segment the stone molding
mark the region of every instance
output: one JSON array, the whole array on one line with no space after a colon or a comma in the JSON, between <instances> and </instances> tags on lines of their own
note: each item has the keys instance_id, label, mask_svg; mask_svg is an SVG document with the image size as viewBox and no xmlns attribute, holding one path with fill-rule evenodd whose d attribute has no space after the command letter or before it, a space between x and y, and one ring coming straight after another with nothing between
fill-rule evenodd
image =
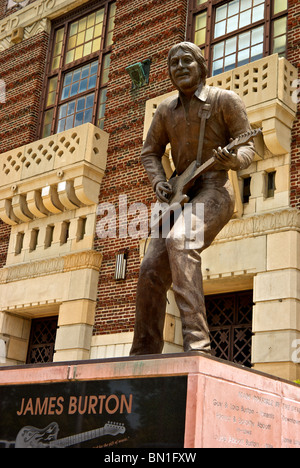
<instances>
[{"instance_id":1,"label":"stone molding","mask_svg":"<svg viewBox=\"0 0 300 468\"><path fill-rule=\"evenodd\" d=\"M50 33L51 24L50 21L88 2L88 0L38 0L13 13L0 21L0 52L14 45L11 41L11 32L17 28L24 28L24 39L30 38L43 31Z\"/></svg>"},{"instance_id":2,"label":"stone molding","mask_svg":"<svg viewBox=\"0 0 300 468\"><path fill-rule=\"evenodd\" d=\"M95 251L85 251L55 258L21 264L4 268L0 270L0 284L3 284L17 281L60 273L83 269L90 269L98 271L100 269L102 261L102 254Z\"/></svg>"},{"instance_id":3,"label":"stone molding","mask_svg":"<svg viewBox=\"0 0 300 468\"><path fill-rule=\"evenodd\" d=\"M300 212L296 209L290 208L284 210L261 214L256 215L248 218L236 219L230 221L217 236L214 243L226 242L234 240L243 239L249 237L255 237L272 233L290 230L295 230L300 231Z\"/></svg>"}]
</instances>

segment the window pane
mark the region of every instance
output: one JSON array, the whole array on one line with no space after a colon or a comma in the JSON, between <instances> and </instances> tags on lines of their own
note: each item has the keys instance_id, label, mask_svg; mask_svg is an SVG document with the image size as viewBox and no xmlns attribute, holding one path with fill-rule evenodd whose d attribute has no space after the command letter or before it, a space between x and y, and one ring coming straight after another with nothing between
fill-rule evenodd
<instances>
[{"instance_id":1,"label":"window pane","mask_svg":"<svg viewBox=\"0 0 300 468\"><path fill-rule=\"evenodd\" d=\"M251 47L250 46L250 37L251 35L250 31L239 35L238 45L238 49L240 50Z\"/></svg>"},{"instance_id":2,"label":"window pane","mask_svg":"<svg viewBox=\"0 0 300 468\"><path fill-rule=\"evenodd\" d=\"M110 64L110 60L111 54L106 54L104 57L102 68L101 82L101 86L105 85L108 81Z\"/></svg>"},{"instance_id":3,"label":"window pane","mask_svg":"<svg viewBox=\"0 0 300 468\"><path fill-rule=\"evenodd\" d=\"M97 123L99 128L103 129L104 127L104 122L105 108L107 96L107 92L106 88L104 89L102 89L100 93L99 110L98 117L98 121Z\"/></svg>"},{"instance_id":4,"label":"window pane","mask_svg":"<svg viewBox=\"0 0 300 468\"><path fill-rule=\"evenodd\" d=\"M42 137L43 138L47 137L51 135L51 129L53 117L54 109L49 109L51 110L46 111L44 115L44 124L43 128Z\"/></svg>"},{"instance_id":5,"label":"window pane","mask_svg":"<svg viewBox=\"0 0 300 468\"><path fill-rule=\"evenodd\" d=\"M58 68L60 63L60 59L62 51L63 40L64 34L64 28L58 29L55 35L54 46L54 48L52 60L52 68L51 66L52 71Z\"/></svg>"},{"instance_id":6,"label":"window pane","mask_svg":"<svg viewBox=\"0 0 300 468\"><path fill-rule=\"evenodd\" d=\"M234 0L228 4L228 15L229 17L235 15L237 15L239 12L239 0Z\"/></svg>"},{"instance_id":7,"label":"window pane","mask_svg":"<svg viewBox=\"0 0 300 468\"><path fill-rule=\"evenodd\" d=\"M113 38L114 24L116 9L116 5L115 3L110 6L110 8L109 17L107 30L106 39L106 47L112 45L113 43Z\"/></svg>"},{"instance_id":8,"label":"window pane","mask_svg":"<svg viewBox=\"0 0 300 468\"><path fill-rule=\"evenodd\" d=\"M237 30L238 28L238 15L236 15L228 19L227 24L227 28L226 33L228 34L232 32Z\"/></svg>"},{"instance_id":9,"label":"window pane","mask_svg":"<svg viewBox=\"0 0 300 468\"><path fill-rule=\"evenodd\" d=\"M63 100L68 98L73 97L77 94L95 88L96 84L97 73L98 67L98 61L96 61L91 63L66 74L64 80L61 98Z\"/></svg>"},{"instance_id":10,"label":"window pane","mask_svg":"<svg viewBox=\"0 0 300 468\"><path fill-rule=\"evenodd\" d=\"M213 76L219 74L223 72L223 69L224 63L223 59L221 59L213 62L213 66L212 73Z\"/></svg>"},{"instance_id":11,"label":"window pane","mask_svg":"<svg viewBox=\"0 0 300 468\"><path fill-rule=\"evenodd\" d=\"M195 29L195 36L194 41L196 44L200 46L200 45L205 43L206 35L206 34L206 33L207 11L196 16Z\"/></svg>"},{"instance_id":12,"label":"window pane","mask_svg":"<svg viewBox=\"0 0 300 468\"><path fill-rule=\"evenodd\" d=\"M216 11L216 22L219 22L226 19L227 15L227 4L226 4L222 6L217 8Z\"/></svg>"},{"instance_id":13,"label":"window pane","mask_svg":"<svg viewBox=\"0 0 300 468\"><path fill-rule=\"evenodd\" d=\"M230 39L226 40L225 45L225 55L227 55L231 54L236 51L236 36Z\"/></svg>"},{"instance_id":14,"label":"window pane","mask_svg":"<svg viewBox=\"0 0 300 468\"><path fill-rule=\"evenodd\" d=\"M251 13L249 11L245 11L240 14L239 28L245 27L245 26L249 25L251 17Z\"/></svg>"},{"instance_id":15,"label":"window pane","mask_svg":"<svg viewBox=\"0 0 300 468\"><path fill-rule=\"evenodd\" d=\"M214 31L215 38L223 36L226 32L226 21L221 21L223 22L217 23L215 25L215 33Z\"/></svg>"},{"instance_id":16,"label":"window pane","mask_svg":"<svg viewBox=\"0 0 300 468\"><path fill-rule=\"evenodd\" d=\"M224 56L224 42L222 42L214 46L214 48L213 59L216 60Z\"/></svg>"},{"instance_id":17,"label":"window pane","mask_svg":"<svg viewBox=\"0 0 300 468\"><path fill-rule=\"evenodd\" d=\"M285 17L274 21L274 35L275 37L283 34L286 34L286 17Z\"/></svg>"},{"instance_id":18,"label":"window pane","mask_svg":"<svg viewBox=\"0 0 300 468\"><path fill-rule=\"evenodd\" d=\"M285 53L286 47L286 37L285 35L277 38L274 38L273 51L273 53L277 53L281 55Z\"/></svg>"},{"instance_id":19,"label":"window pane","mask_svg":"<svg viewBox=\"0 0 300 468\"><path fill-rule=\"evenodd\" d=\"M238 61L237 66L241 66L249 63L250 53L250 48L243 50L238 53Z\"/></svg>"},{"instance_id":20,"label":"window pane","mask_svg":"<svg viewBox=\"0 0 300 468\"><path fill-rule=\"evenodd\" d=\"M240 10L243 11L244 11L252 7L252 1L250 0L240 0Z\"/></svg>"},{"instance_id":21,"label":"window pane","mask_svg":"<svg viewBox=\"0 0 300 468\"><path fill-rule=\"evenodd\" d=\"M288 4L287 5L287 0L274 0L274 14L280 13L281 12L287 10Z\"/></svg>"},{"instance_id":22,"label":"window pane","mask_svg":"<svg viewBox=\"0 0 300 468\"><path fill-rule=\"evenodd\" d=\"M251 47L251 61L252 61L258 60L263 57L263 44L261 44Z\"/></svg>"},{"instance_id":23,"label":"window pane","mask_svg":"<svg viewBox=\"0 0 300 468\"><path fill-rule=\"evenodd\" d=\"M55 101L56 91L58 78L56 77L53 78L49 80L48 90L48 94L46 104L47 107L53 105L54 105Z\"/></svg>"},{"instance_id":24,"label":"window pane","mask_svg":"<svg viewBox=\"0 0 300 468\"><path fill-rule=\"evenodd\" d=\"M256 28L252 30L251 45L254 45L259 43L263 43L264 37L264 27L262 26L263 27Z\"/></svg>"},{"instance_id":25,"label":"window pane","mask_svg":"<svg viewBox=\"0 0 300 468\"><path fill-rule=\"evenodd\" d=\"M236 54L233 54L226 57L225 56L224 65L224 71L228 71L234 68L235 68Z\"/></svg>"},{"instance_id":26,"label":"window pane","mask_svg":"<svg viewBox=\"0 0 300 468\"><path fill-rule=\"evenodd\" d=\"M266 5L262 4L254 8L253 9L253 14L252 21L253 23L257 21L262 20L264 18L264 14L265 6Z\"/></svg>"}]
</instances>

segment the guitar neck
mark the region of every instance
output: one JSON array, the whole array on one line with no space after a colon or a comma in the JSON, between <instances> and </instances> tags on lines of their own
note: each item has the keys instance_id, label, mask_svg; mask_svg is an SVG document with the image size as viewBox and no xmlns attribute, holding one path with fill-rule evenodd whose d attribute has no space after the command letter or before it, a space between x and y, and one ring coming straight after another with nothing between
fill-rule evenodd
<instances>
[{"instance_id":1,"label":"guitar neck","mask_svg":"<svg viewBox=\"0 0 300 468\"><path fill-rule=\"evenodd\" d=\"M105 433L104 428L100 428L83 433L72 436L71 436L56 440L50 442L50 448L62 448L74 445L80 443L82 443L89 440L103 436L106 432Z\"/></svg>"},{"instance_id":2,"label":"guitar neck","mask_svg":"<svg viewBox=\"0 0 300 468\"><path fill-rule=\"evenodd\" d=\"M204 163L197 169L195 171L189 182L192 183L194 183L199 176L209 170L215 165L217 161L215 157L214 156Z\"/></svg>"}]
</instances>

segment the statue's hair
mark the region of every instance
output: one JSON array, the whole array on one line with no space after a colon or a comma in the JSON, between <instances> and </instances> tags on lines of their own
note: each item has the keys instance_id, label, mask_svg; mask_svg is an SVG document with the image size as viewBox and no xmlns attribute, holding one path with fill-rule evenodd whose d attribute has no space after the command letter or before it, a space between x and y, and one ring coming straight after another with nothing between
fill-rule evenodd
<instances>
[{"instance_id":1,"label":"statue's hair","mask_svg":"<svg viewBox=\"0 0 300 468\"><path fill-rule=\"evenodd\" d=\"M198 46L193 43L189 42L180 42L182 43L175 44L170 50L168 56L168 62L169 72L170 70L170 62L173 55L180 49L181 49L192 54L199 65L201 73L202 82L205 83L208 73L208 68L204 57L202 54L201 50Z\"/></svg>"}]
</instances>

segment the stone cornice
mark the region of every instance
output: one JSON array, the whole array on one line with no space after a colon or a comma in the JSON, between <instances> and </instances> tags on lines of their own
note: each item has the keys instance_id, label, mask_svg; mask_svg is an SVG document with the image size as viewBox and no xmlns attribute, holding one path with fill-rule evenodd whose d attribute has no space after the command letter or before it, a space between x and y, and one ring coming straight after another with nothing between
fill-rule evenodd
<instances>
[{"instance_id":1,"label":"stone cornice","mask_svg":"<svg viewBox=\"0 0 300 468\"><path fill-rule=\"evenodd\" d=\"M0 270L0 284L13 282L33 278L71 271L82 269L88 269L99 270L102 262L102 254L95 251L83 251L81 252L54 258L6 267Z\"/></svg>"},{"instance_id":2,"label":"stone cornice","mask_svg":"<svg viewBox=\"0 0 300 468\"><path fill-rule=\"evenodd\" d=\"M0 52L12 46L11 37L11 32L17 28L24 28L24 39L31 37L42 31L50 32L50 21L88 2L88 0L38 0L13 13L0 21Z\"/></svg>"},{"instance_id":3,"label":"stone cornice","mask_svg":"<svg viewBox=\"0 0 300 468\"><path fill-rule=\"evenodd\" d=\"M231 220L222 230L215 239L214 244L216 243L232 241L242 239L249 237L254 237L264 235L271 233L292 230L300 231L300 212L296 209L288 209L257 215L247 218L245 217L241 219Z\"/></svg>"}]
</instances>

